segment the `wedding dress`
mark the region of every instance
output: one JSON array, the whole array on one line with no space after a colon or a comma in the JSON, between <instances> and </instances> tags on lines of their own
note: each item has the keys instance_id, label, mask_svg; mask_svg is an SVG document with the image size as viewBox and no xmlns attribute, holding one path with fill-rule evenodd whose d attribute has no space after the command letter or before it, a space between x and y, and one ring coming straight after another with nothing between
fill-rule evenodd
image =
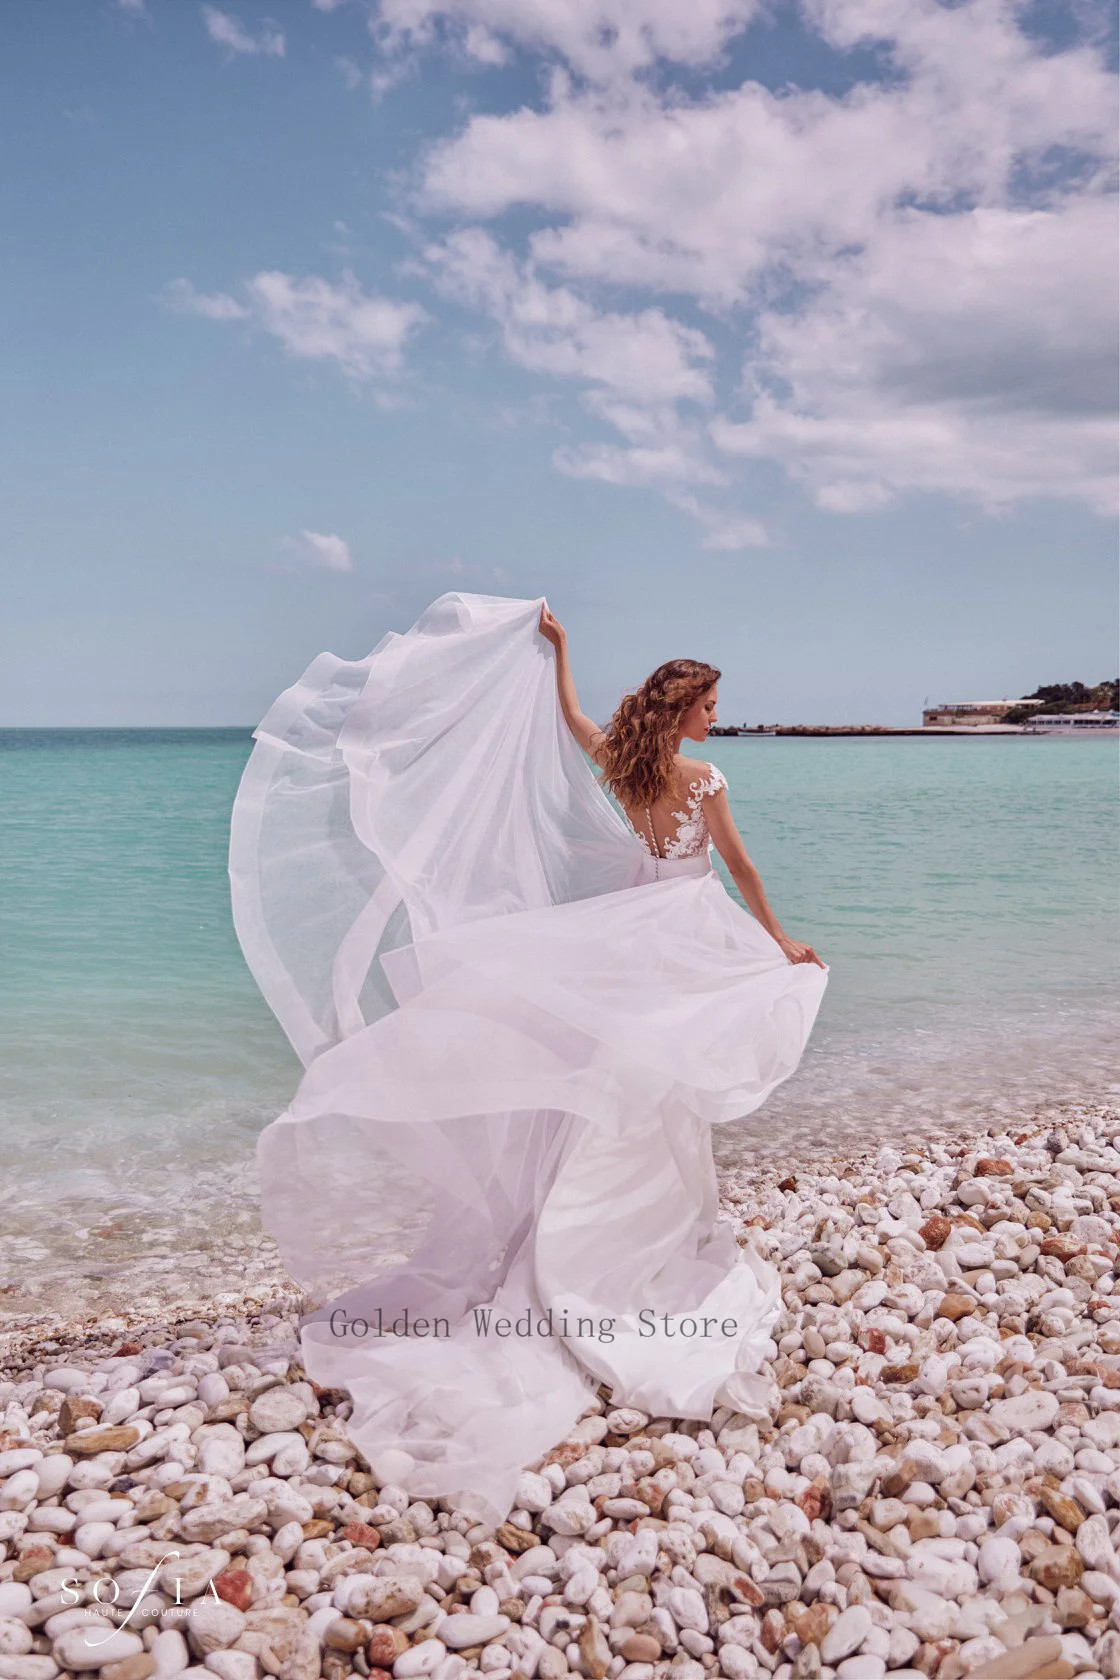
<instances>
[{"instance_id":1,"label":"wedding dress","mask_svg":"<svg viewBox=\"0 0 1120 1680\"><path fill-rule=\"evenodd\" d=\"M617 812L564 723L557 700L552 649L536 630L541 603L449 593L360 662L320 655L263 719L233 807L230 868L236 929L252 973L307 1068L291 1106L260 1135L262 1213L294 1278L325 1303L300 1331L308 1375L353 1397L348 1431L377 1473L416 1498L443 1496L492 1523L511 1510L519 1471L563 1439L602 1383L619 1403L661 1416L705 1419L716 1404L755 1404L780 1302L777 1272L719 1220L710 1127L747 1116L797 1067L828 978L815 964L790 964L774 940L726 891L712 867L703 801L724 782L718 770L697 778L663 857Z\"/></svg>"}]
</instances>

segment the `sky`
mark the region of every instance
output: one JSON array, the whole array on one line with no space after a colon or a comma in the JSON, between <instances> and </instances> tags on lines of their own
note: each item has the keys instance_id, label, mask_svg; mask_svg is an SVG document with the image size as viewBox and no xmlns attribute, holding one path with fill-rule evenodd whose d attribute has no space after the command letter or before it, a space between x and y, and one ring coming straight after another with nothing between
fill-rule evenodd
<instances>
[{"instance_id":1,"label":"sky","mask_svg":"<svg viewBox=\"0 0 1120 1680\"><path fill-rule=\"evenodd\" d=\"M1116 58L1107 5L965 0L422 0L11 0L0 9L0 303L6 326L0 401L0 726L252 725L322 648L357 658L447 590L547 599L568 627L583 704L600 719L663 658L690 655L721 667L720 721L919 724L923 702L1022 695L1045 683L1116 675Z\"/></svg>"}]
</instances>

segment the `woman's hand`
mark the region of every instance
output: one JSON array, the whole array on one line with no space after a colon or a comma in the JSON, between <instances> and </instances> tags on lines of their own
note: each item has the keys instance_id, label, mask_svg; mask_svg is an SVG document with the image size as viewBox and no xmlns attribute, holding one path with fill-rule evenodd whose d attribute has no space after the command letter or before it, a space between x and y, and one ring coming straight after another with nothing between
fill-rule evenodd
<instances>
[{"instance_id":1,"label":"woman's hand","mask_svg":"<svg viewBox=\"0 0 1120 1680\"><path fill-rule=\"evenodd\" d=\"M538 627L541 635L559 651L566 643L566 632L564 628L551 612L545 604L542 608Z\"/></svg>"},{"instance_id":2,"label":"woman's hand","mask_svg":"<svg viewBox=\"0 0 1120 1680\"><path fill-rule=\"evenodd\" d=\"M783 935L778 938L777 942L790 962L795 964L804 963L815 963L823 968L825 964L810 945L793 940Z\"/></svg>"}]
</instances>

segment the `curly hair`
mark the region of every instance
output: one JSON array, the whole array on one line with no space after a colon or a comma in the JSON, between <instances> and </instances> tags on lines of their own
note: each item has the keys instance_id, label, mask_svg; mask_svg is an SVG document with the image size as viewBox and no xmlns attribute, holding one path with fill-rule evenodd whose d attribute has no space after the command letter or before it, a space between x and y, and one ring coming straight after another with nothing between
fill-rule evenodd
<instances>
[{"instance_id":1,"label":"curly hair","mask_svg":"<svg viewBox=\"0 0 1120 1680\"><path fill-rule=\"evenodd\" d=\"M655 802L672 784L678 727L682 716L720 679L721 671L704 662L677 658L658 667L635 692L624 697L606 729L600 753L604 784L625 804L644 806Z\"/></svg>"}]
</instances>

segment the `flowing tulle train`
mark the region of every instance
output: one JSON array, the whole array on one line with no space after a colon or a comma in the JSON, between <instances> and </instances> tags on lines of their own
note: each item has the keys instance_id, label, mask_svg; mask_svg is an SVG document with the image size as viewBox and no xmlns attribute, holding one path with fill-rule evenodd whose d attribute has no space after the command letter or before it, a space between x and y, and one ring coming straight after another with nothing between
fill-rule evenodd
<instances>
[{"instance_id":1,"label":"flowing tulle train","mask_svg":"<svg viewBox=\"0 0 1120 1680\"><path fill-rule=\"evenodd\" d=\"M748 1405L780 1306L777 1274L718 1221L710 1126L749 1115L797 1065L824 993L825 972L788 962L774 941L726 892L705 857L658 870L602 792L558 713L551 650L535 631L540 604L453 595L438 600L406 636L390 636L363 662L320 657L264 718L235 806L230 853L235 919L249 965L308 1068L291 1107L261 1134L262 1211L294 1277L326 1302L301 1331L309 1374L352 1395L351 1433L376 1470L417 1497L447 1496L493 1522L509 1511L519 1470L564 1436L600 1382L621 1402L663 1415L704 1418L719 1398Z\"/></svg>"}]
</instances>

